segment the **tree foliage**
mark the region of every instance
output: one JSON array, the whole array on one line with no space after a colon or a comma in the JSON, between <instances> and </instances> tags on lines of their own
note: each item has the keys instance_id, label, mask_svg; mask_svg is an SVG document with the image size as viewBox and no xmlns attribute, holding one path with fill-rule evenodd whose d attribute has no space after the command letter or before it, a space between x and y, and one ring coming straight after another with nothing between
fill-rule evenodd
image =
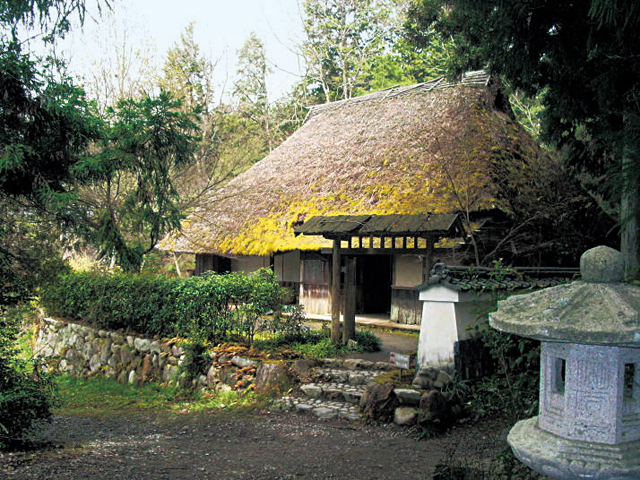
<instances>
[{"instance_id":1,"label":"tree foliage","mask_svg":"<svg viewBox=\"0 0 640 480\"><path fill-rule=\"evenodd\" d=\"M263 138L255 125L233 106L223 103L217 99L212 79L217 64L204 57L194 37L193 25L189 25L181 36L179 41L168 50L159 85L170 92L178 99L182 101L182 112L194 114L194 120L199 129L199 138L192 165L187 169L177 173L175 183L180 196L181 209L188 212L205 193L216 189L247 168L262 157L266 151Z\"/></svg>"},{"instance_id":2,"label":"tree foliage","mask_svg":"<svg viewBox=\"0 0 640 480\"><path fill-rule=\"evenodd\" d=\"M16 345L19 329L15 320L11 320L4 307L0 304L0 450L12 447L25 440L26 435L38 420L49 420L52 416L51 408L55 405L55 388L51 376L43 373L40 369L40 365L32 359L26 361L19 357Z\"/></svg>"},{"instance_id":3,"label":"tree foliage","mask_svg":"<svg viewBox=\"0 0 640 480\"><path fill-rule=\"evenodd\" d=\"M82 21L84 14L84 1L41 0L36 2L31 1L3 2L0 6L0 22L3 28L0 34L0 158L0 205L3 221L0 230L0 268L5 287L19 290L23 287L32 288L36 270L34 261L45 259L33 254L36 249L29 243L37 240L42 229L33 228L47 211L62 212L75 198L72 191L76 169L88 144L100 136L100 122L83 95L83 91L66 78L54 78L47 64L23 51L24 43L19 37L20 33L36 30L51 42L68 31L70 18L77 13Z\"/></svg>"},{"instance_id":4,"label":"tree foliage","mask_svg":"<svg viewBox=\"0 0 640 480\"><path fill-rule=\"evenodd\" d=\"M84 0L18 0L0 2L0 139L0 264L0 450L22 440L37 420L50 418L54 395L51 379L40 371L36 362L19 358L16 344L19 330L14 309L32 297L36 279L41 273L53 229L39 225L44 210L63 210L74 197L69 194L77 166L86 148L99 134L99 121L84 98L83 92L68 79L55 79L47 73L47 66L23 51L24 44L20 38L20 33L31 32L43 35L46 42L51 42L68 31L73 15L84 18Z\"/></svg>"},{"instance_id":5,"label":"tree foliage","mask_svg":"<svg viewBox=\"0 0 640 480\"><path fill-rule=\"evenodd\" d=\"M56 201L55 196L69 191L73 175L73 170L90 142L99 137L99 121L92 111L81 88L75 86L67 79L57 82L43 76L34 60L22 54L20 44L8 44L0 58L0 146L0 192L11 196L23 195L42 206Z\"/></svg>"},{"instance_id":6,"label":"tree foliage","mask_svg":"<svg viewBox=\"0 0 640 480\"><path fill-rule=\"evenodd\" d=\"M305 0L303 4L304 14L304 29L306 37L301 48L307 67L307 76L314 84L325 102L351 98L359 88L363 86L365 69L369 61L384 52L384 40L389 32L390 22L390 3L385 0Z\"/></svg>"},{"instance_id":7,"label":"tree foliage","mask_svg":"<svg viewBox=\"0 0 640 480\"><path fill-rule=\"evenodd\" d=\"M110 125L106 130L99 153L86 159L79 169L86 178L81 178L96 188L85 190L82 200L77 206L89 228L86 233L105 255L115 255L118 264L126 271L139 271L145 254L151 251L162 237L171 230L179 228L181 216L178 193L173 182L174 172L186 168L192 161L196 144L191 134L196 128L191 116L179 110L181 103L166 92L161 92L157 98L147 97L140 100L121 100L114 109L108 109Z\"/></svg>"},{"instance_id":8,"label":"tree foliage","mask_svg":"<svg viewBox=\"0 0 640 480\"><path fill-rule=\"evenodd\" d=\"M215 65L204 57L200 51L200 47L194 39L194 27L192 22L186 28L184 33L180 35L180 40L167 51L166 58L163 68L164 75L159 81L159 86L166 91L172 92L174 96L183 102L183 110L194 111L205 114L210 111L214 100L214 90L212 84L212 76Z\"/></svg>"},{"instance_id":9,"label":"tree foliage","mask_svg":"<svg viewBox=\"0 0 640 480\"><path fill-rule=\"evenodd\" d=\"M640 42L636 32L640 18L636 2L615 2L611 0L594 0L587 2L565 2L527 1L415 0L411 11L412 27L409 33L417 45L424 45L432 28L454 39L455 53L448 64L451 72L486 67L529 95L543 93L542 138L560 149L577 169L587 178L594 198L605 196L609 204L620 203L617 213L622 229L622 248L627 260L627 273L638 266L637 194L640 165L637 154L640 143Z\"/></svg>"},{"instance_id":10,"label":"tree foliage","mask_svg":"<svg viewBox=\"0 0 640 480\"><path fill-rule=\"evenodd\" d=\"M246 40L243 46L238 52L238 58L237 79L234 85L234 94L237 99L240 113L252 122L257 125L264 138L266 149L269 153L274 147L274 135L267 86L267 76L273 71L267 63L265 47L262 41L252 32Z\"/></svg>"},{"instance_id":11,"label":"tree foliage","mask_svg":"<svg viewBox=\"0 0 640 480\"><path fill-rule=\"evenodd\" d=\"M144 31L140 25L123 22L119 22L113 11L103 14L97 27L96 39L98 48L103 52L101 57L92 61L88 77L82 82L88 97L97 103L99 110L103 115L108 107L114 107L118 101L127 98L139 99L144 96L157 93L158 75L154 47L151 40L144 36ZM126 7L123 5L118 5L118 10Z\"/></svg>"}]
</instances>

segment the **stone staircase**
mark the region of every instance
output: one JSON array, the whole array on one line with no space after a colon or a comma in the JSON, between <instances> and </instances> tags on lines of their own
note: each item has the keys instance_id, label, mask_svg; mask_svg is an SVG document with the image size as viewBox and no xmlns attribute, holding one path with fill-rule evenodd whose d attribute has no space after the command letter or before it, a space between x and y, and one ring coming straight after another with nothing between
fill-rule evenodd
<instances>
[{"instance_id":1,"label":"stone staircase","mask_svg":"<svg viewBox=\"0 0 640 480\"><path fill-rule=\"evenodd\" d=\"M320 418L341 418L351 421L358 421L362 418L359 409L360 399L364 393L368 384L377 376L390 370L397 368L385 362L374 362L357 359L325 359L320 361L310 377L304 382L290 395L284 397L274 404L274 408L302 413L309 413Z\"/></svg>"}]
</instances>

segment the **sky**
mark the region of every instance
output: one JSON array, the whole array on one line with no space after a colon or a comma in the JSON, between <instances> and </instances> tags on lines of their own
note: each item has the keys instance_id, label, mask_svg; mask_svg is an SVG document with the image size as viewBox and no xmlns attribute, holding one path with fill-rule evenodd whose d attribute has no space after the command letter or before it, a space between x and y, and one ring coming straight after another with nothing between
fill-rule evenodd
<instances>
[{"instance_id":1,"label":"sky","mask_svg":"<svg viewBox=\"0 0 640 480\"><path fill-rule=\"evenodd\" d=\"M112 11L99 15L95 0L87 0L88 13L83 28L75 27L72 32L57 48L57 53L68 60L70 73L85 78L89 71L110 56L114 57L115 46L126 38L126 43L147 53L160 67L168 49L175 44L190 23L194 23L194 37L205 57L217 64L214 74L214 82L220 93L231 91L236 67L236 54L252 30L264 42L268 61L272 64L273 72L268 79L268 90L271 98L276 99L286 94L294 83L299 80L302 69L301 61L294 47L302 41L302 22L298 0L111 0Z\"/></svg>"}]
</instances>

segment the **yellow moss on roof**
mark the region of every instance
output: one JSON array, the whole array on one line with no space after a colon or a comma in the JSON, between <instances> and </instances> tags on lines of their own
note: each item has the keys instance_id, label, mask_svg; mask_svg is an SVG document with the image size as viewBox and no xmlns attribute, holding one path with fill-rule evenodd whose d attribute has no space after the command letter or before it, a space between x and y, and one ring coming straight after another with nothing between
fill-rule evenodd
<instances>
[{"instance_id":1,"label":"yellow moss on roof","mask_svg":"<svg viewBox=\"0 0 640 480\"><path fill-rule=\"evenodd\" d=\"M163 240L161 248L178 251L243 255L263 255L295 249L314 250L331 245L320 237L294 236L292 224L319 215L450 213L466 209L472 211L500 208L499 193L491 175L495 164L516 156L526 164L526 149L535 148L529 136L504 113L494 109L491 89L475 84L437 89L409 88L393 95L378 94L314 110L303 126L268 156L206 199L198 209L182 223L182 231Z\"/></svg>"}]
</instances>

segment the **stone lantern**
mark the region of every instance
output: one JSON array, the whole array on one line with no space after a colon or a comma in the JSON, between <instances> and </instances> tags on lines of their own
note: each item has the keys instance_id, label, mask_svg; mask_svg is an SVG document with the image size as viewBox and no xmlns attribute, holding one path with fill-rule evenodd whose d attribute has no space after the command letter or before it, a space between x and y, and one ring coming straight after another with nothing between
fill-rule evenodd
<instances>
[{"instance_id":1,"label":"stone lantern","mask_svg":"<svg viewBox=\"0 0 640 480\"><path fill-rule=\"evenodd\" d=\"M640 287L622 283L624 268L622 253L602 245L585 252L580 261L582 280L523 295L517 295L500 302L496 313L490 314L490 324L498 330L536 339L542 342L539 416L518 422L510 431L508 441L519 460L538 472L556 479L640 479Z\"/></svg>"}]
</instances>

